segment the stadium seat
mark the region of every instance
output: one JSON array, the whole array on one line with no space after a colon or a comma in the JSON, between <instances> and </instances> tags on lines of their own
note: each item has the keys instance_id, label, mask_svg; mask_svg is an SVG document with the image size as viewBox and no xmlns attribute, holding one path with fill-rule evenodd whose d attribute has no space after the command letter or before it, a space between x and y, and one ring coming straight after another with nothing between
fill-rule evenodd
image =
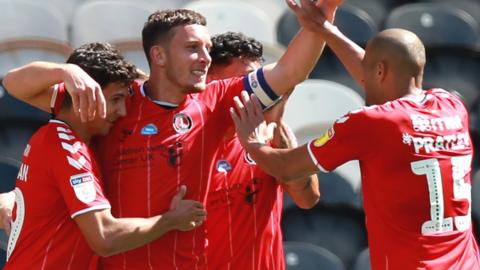
<instances>
[{"instance_id":1,"label":"stadium seat","mask_svg":"<svg viewBox=\"0 0 480 270\"><path fill-rule=\"evenodd\" d=\"M227 1L213 0L211 1L194 1L185 5L184 8L194 10L205 16L207 20L207 26L211 35L219 34L229 31L236 31L241 32L264 43L272 44L276 44L276 39L275 26L273 21L266 12L252 4L241 1Z\"/></svg>"},{"instance_id":2,"label":"stadium seat","mask_svg":"<svg viewBox=\"0 0 480 270\"><path fill-rule=\"evenodd\" d=\"M0 121L13 121L11 122L20 121L33 121L46 122L50 118L49 114L31 106L9 95L0 84ZM1 79L0 82L1 85Z\"/></svg>"},{"instance_id":3,"label":"stadium seat","mask_svg":"<svg viewBox=\"0 0 480 270\"><path fill-rule=\"evenodd\" d=\"M133 63L139 68L148 73L149 69L147 60L143 50L141 38L141 32L144 24L148 17L159 5L153 6L154 2L140 1L90 0L79 7L74 14L72 22L72 42L75 46L79 46L85 43L95 41L108 42L114 45L121 51L125 58ZM168 2L163 4L167 8Z\"/></svg>"},{"instance_id":4,"label":"stadium seat","mask_svg":"<svg viewBox=\"0 0 480 270\"><path fill-rule=\"evenodd\" d=\"M295 207L291 207L285 210L282 221L282 229L285 241L296 241L305 242L317 245L329 250L340 258L347 268L352 266L358 253L362 250L367 247L367 238L365 226L365 221L363 212L357 208L345 205L331 205L322 203L318 203L313 209L305 210Z\"/></svg>"},{"instance_id":5,"label":"stadium seat","mask_svg":"<svg viewBox=\"0 0 480 270\"><path fill-rule=\"evenodd\" d=\"M8 70L25 64L35 60L45 60L59 62L64 62L71 49L68 43L68 25L65 19L58 10L49 8L45 5L39 2L31 2L0 0L0 41L0 76L3 76Z\"/></svg>"},{"instance_id":6,"label":"stadium seat","mask_svg":"<svg viewBox=\"0 0 480 270\"><path fill-rule=\"evenodd\" d=\"M480 76L478 76L478 70L480 70L480 53L471 51L464 49L432 49L427 49L427 61L424 76L424 88L440 87L450 91L455 91L459 93L469 108L476 100L480 98Z\"/></svg>"},{"instance_id":7,"label":"stadium seat","mask_svg":"<svg viewBox=\"0 0 480 270\"><path fill-rule=\"evenodd\" d=\"M320 79L332 81L346 86L352 89L356 92L362 97L364 97L364 91L362 87L356 82L346 69L341 62L333 52L327 47L321 57L312 71L309 77L311 79Z\"/></svg>"},{"instance_id":8,"label":"stadium seat","mask_svg":"<svg viewBox=\"0 0 480 270\"><path fill-rule=\"evenodd\" d=\"M352 270L371 270L371 266L369 253L369 249L367 248L365 249L359 253L356 259L353 267Z\"/></svg>"},{"instance_id":9,"label":"stadium seat","mask_svg":"<svg viewBox=\"0 0 480 270\"><path fill-rule=\"evenodd\" d=\"M417 34L427 47L455 47L466 48L477 51L480 47L480 9L480 5L466 1L457 0L455 1L429 2L408 4L395 8L388 17L385 24L385 28L401 28L409 30Z\"/></svg>"},{"instance_id":10,"label":"stadium seat","mask_svg":"<svg viewBox=\"0 0 480 270\"><path fill-rule=\"evenodd\" d=\"M357 43L364 45L368 39L374 35L379 29L385 13L383 6L379 4L376 0L363 0L359 2L358 0L347 2L339 7L335 19L335 24L344 34ZM279 20L277 27L277 32L278 42L283 45L287 46L300 28L299 24L293 12L289 10L286 10Z\"/></svg>"},{"instance_id":11,"label":"stadium seat","mask_svg":"<svg viewBox=\"0 0 480 270\"><path fill-rule=\"evenodd\" d=\"M360 177L357 178L356 181L352 182L351 178L343 177L337 170L332 172L326 173L321 172L318 174L319 178L320 189L321 195L320 201L327 204L345 204L361 208L360 183Z\"/></svg>"},{"instance_id":12,"label":"stadium seat","mask_svg":"<svg viewBox=\"0 0 480 270\"><path fill-rule=\"evenodd\" d=\"M347 87L337 83L325 80L308 80L296 86L288 101L285 110L284 119L294 132L300 144L304 143L319 136L331 126L335 120L352 110L360 108L364 105L363 99L353 90Z\"/></svg>"},{"instance_id":13,"label":"stadium seat","mask_svg":"<svg viewBox=\"0 0 480 270\"><path fill-rule=\"evenodd\" d=\"M284 242L286 270L316 270L320 269L337 270L344 270L345 268L341 260L334 254L326 249L312 244L300 242L288 242Z\"/></svg>"},{"instance_id":14,"label":"stadium seat","mask_svg":"<svg viewBox=\"0 0 480 270\"><path fill-rule=\"evenodd\" d=\"M51 0L47 1L41 1L42 4L50 9L55 9L59 11L63 16L66 20L72 16L76 8L81 4L88 0ZM20 0L30 2L39 3L39 1L37 0Z\"/></svg>"},{"instance_id":15,"label":"stadium seat","mask_svg":"<svg viewBox=\"0 0 480 270\"><path fill-rule=\"evenodd\" d=\"M141 31L145 22L150 14L155 10L155 7L144 2L111 1L107 0L102 1L88 1L80 5L73 15L72 23L72 44L76 47L89 42L99 41L112 43L130 41L141 40Z\"/></svg>"},{"instance_id":16,"label":"stadium seat","mask_svg":"<svg viewBox=\"0 0 480 270\"><path fill-rule=\"evenodd\" d=\"M25 147L33 133L42 125L44 124L43 122L35 121L2 120L0 120L0 151L1 155L7 157L19 160L21 160Z\"/></svg>"}]
</instances>

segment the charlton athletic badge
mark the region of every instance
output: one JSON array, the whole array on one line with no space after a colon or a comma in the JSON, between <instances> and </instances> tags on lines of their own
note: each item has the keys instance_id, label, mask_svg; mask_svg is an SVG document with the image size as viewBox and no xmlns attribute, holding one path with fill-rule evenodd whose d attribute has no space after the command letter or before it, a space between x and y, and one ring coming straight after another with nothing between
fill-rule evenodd
<instances>
[{"instance_id":1,"label":"charlton athletic badge","mask_svg":"<svg viewBox=\"0 0 480 270\"><path fill-rule=\"evenodd\" d=\"M191 118L191 117L184 113L179 113L175 115L173 119L173 126L176 132L180 134L186 133L187 132L192 128L193 122Z\"/></svg>"}]
</instances>

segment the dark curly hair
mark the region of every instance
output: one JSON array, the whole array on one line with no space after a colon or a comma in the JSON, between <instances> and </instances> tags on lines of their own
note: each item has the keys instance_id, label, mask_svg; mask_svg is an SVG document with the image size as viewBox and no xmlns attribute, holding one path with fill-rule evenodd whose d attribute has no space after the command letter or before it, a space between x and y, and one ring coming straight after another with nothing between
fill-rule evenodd
<instances>
[{"instance_id":1,"label":"dark curly hair","mask_svg":"<svg viewBox=\"0 0 480 270\"><path fill-rule=\"evenodd\" d=\"M118 50L108 43L94 42L96 43L89 43L81 46L73 51L67 60L67 63L75 64L82 68L88 74L102 87L104 87L113 82L124 82L127 86L135 79L138 77L135 65L128 62L121 54L119 50Z\"/></svg>"},{"instance_id":2,"label":"dark curly hair","mask_svg":"<svg viewBox=\"0 0 480 270\"><path fill-rule=\"evenodd\" d=\"M136 69L136 66L128 62L121 54L119 50L118 50L108 43L95 42L82 45L73 51L67 60L67 63L76 64L88 74L103 88L112 83L123 83L127 85L131 84L138 76ZM69 95L65 95L65 99L63 103L64 107L69 107L71 104L71 99Z\"/></svg>"},{"instance_id":3,"label":"dark curly hair","mask_svg":"<svg viewBox=\"0 0 480 270\"><path fill-rule=\"evenodd\" d=\"M219 65L226 65L230 64L233 58L237 58L239 57L249 59L247 60L259 61L263 62L263 47L262 43L258 41L253 38L248 37L241 33L237 32L227 32L225 33L216 35L212 37L212 48L210 52L210 55L212 59L212 66Z\"/></svg>"},{"instance_id":4,"label":"dark curly hair","mask_svg":"<svg viewBox=\"0 0 480 270\"><path fill-rule=\"evenodd\" d=\"M167 41L172 36L170 30L176 26L197 24L206 26L206 21L205 17L195 11L184 9L167 10L160 10L155 12L149 16L147 21L144 25L142 32L142 37L143 47L148 61L150 64L149 52L151 47L161 42Z\"/></svg>"}]
</instances>

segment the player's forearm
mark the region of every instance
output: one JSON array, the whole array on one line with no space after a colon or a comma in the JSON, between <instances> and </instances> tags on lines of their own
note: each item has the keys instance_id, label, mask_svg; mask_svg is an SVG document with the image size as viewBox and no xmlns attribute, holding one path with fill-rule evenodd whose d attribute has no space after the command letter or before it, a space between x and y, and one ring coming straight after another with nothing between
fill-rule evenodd
<instances>
[{"instance_id":1,"label":"player's forearm","mask_svg":"<svg viewBox=\"0 0 480 270\"><path fill-rule=\"evenodd\" d=\"M266 145L256 144L251 144L246 147L246 149L263 171L277 179L281 179L282 182L286 182L312 174L316 171L316 167L309 161L306 162L302 156L302 148L288 149L276 149Z\"/></svg>"},{"instance_id":2,"label":"player's forearm","mask_svg":"<svg viewBox=\"0 0 480 270\"><path fill-rule=\"evenodd\" d=\"M10 70L3 79L3 84L8 93L16 98L28 103L45 111L49 111L50 100L52 93L50 90L51 86L62 81L66 66L66 64L58 64L54 63L37 61L15 69Z\"/></svg>"},{"instance_id":3,"label":"player's forearm","mask_svg":"<svg viewBox=\"0 0 480 270\"><path fill-rule=\"evenodd\" d=\"M288 47L286 51L278 62L264 66L264 72L266 80L277 95L282 95L291 89L296 85L304 81L308 76L317 62L325 46L323 38L316 34L302 29L295 37Z\"/></svg>"},{"instance_id":4,"label":"player's forearm","mask_svg":"<svg viewBox=\"0 0 480 270\"><path fill-rule=\"evenodd\" d=\"M163 215L144 219L142 218L124 218L114 219L104 225L103 230L103 244L96 248L95 252L102 256L109 256L145 245L160 237L173 229L173 225L169 222L167 217Z\"/></svg>"},{"instance_id":5,"label":"player's forearm","mask_svg":"<svg viewBox=\"0 0 480 270\"><path fill-rule=\"evenodd\" d=\"M297 206L304 209L310 209L319 201L320 197L320 192L319 187L318 178L316 174L300 179L293 180L283 184L285 190L290 196Z\"/></svg>"},{"instance_id":6,"label":"player's forearm","mask_svg":"<svg viewBox=\"0 0 480 270\"><path fill-rule=\"evenodd\" d=\"M325 39L328 45L336 55L356 82L363 87L364 86L363 79L363 72L362 61L365 54L365 50L347 37L334 25L330 25L328 28L329 31L325 34Z\"/></svg>"}]
</instances>

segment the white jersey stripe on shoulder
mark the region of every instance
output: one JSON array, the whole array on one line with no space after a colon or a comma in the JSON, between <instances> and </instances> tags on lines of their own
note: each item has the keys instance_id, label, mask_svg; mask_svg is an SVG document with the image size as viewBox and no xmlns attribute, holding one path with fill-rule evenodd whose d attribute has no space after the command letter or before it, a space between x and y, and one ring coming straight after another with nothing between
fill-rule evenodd
<instances>
[{"instance_id":1,"label":"white jersey stripe on shoulder","mask_svg":"<svg viewBox=\"0 0 480 270\"><path fill-rule=\"evenodd\" d=\"M69 135L65 133L58 133L58 135L60 139L69 141L76 138L74 137L76 136Z\"/></svg>"},{"instance_id":2,"label":"white jersey stripe on shoulder","mask_svg":"<svg viewBox=\"0 0 480 270\"><path fill-rule=\"evenodd\" d=\"M63 142L61 143L62 147L62 148L66 150L72 154L74 154L78 152L82 147L80 142L78 141L73 144L74 145Z\"/></svg>"},{"instance_id":3,"label":"white jersey stripe on shoulder","mask_svg":"<svg viewBox=\"0 0 480 270\"><path fill-rule=\"evenodd\" d=\"M315 141L313 140L309 142L307 146L308 152L311 158L314 163L319 169L320 170L325 173L328 173L329 171L325 169L321 166L313 153L311 149L311 144Z\"/></svg>"},{"instance_id":4,"label":"white jersey stripe on shoulder","mask_svg":"<svg viewBox=\"0 0 480 270\"><path fill-rule=\"evenodd\" d=\"M71 133L72 131L70 129L62 127L57 127L57 132L62 133Z\"/></svg>"},{"instance_id":5,"label":"white jersey stripe on shoulder","mask_svg":"<svg viewBox=\"0 0 480 270\"><path fill-rule=\"evenodd\" d=\"M98 210L109 209L111 208L110 204L99 204L101 205L97 205L80 210L72 214L71 217L73 219L78 216L82 214L87 213L91 211Z\"/></svg>"},{"instance_id":6,"label":"white jersey stripe on shoulder","mask_svg":"<svg viewBox=\"0 0 480 270\"><path fill-rule=\"evenodd\" d=\"M67 156L68 163L73 167L77 169L77 170L81 170L82 168L86 163L86 158L85 160L84 156L79 156L81 157L77 160L69 156Z\"/></svg>"}]
</instances>

